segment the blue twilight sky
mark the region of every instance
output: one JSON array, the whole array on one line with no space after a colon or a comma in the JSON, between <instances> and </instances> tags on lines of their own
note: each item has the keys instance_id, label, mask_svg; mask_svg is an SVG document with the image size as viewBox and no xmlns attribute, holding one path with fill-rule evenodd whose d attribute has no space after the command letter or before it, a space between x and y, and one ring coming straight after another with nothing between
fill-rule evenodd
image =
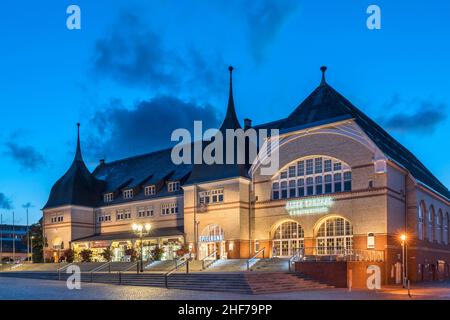
<instances>
[{"instance_id":1,"label":"blue twilight sky","mask_svg":"<svg viewBox=\"0 0 450 320\"><path fill-rule=\"evenodd\" d=\"M76 134L75 122L81 122L82 146L87 165L92 170L102 157L107 161L150 151L168 145L171 130L178 127L191 127L194 119L203 119L208 127L218 125L225 111L227 94L227 65L234 64L235 101L239 120L249 116L255 124L286 117L320 82L319 66L328 65L327 80L331 85L384 127L423 161L446 185L450 187L449 137L450 1L367 1L243 0L187 1L87 0L31 1L3 0L0 9L0 197L0 209L4 222L11 222L12 210L16 211L17 223L26 223L23 204L30 202L33 206L30 210L32 222L38 220L52 185L67 170L73 158ZM81 30L67 30L66 25L66 7L76 3L81 9ZM370 30L366 28L367 8L371 3L381 7L381 30Z\"/></svg>"}]
</instances>

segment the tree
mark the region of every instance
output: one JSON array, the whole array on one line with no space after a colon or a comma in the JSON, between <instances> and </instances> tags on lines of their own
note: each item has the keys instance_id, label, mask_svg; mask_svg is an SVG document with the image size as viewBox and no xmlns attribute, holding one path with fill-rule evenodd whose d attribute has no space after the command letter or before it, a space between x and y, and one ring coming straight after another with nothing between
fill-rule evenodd
<instances>
[{"instance_id":1,"label":"tree","mask_svg":"<svg viewBox=\"0 0 450 320\"><path fill-rule=\"evenodd\" d=\"M80 253L81 261L84 262L91 262L92 258L92 250L88 249L83 249Z\"/></svg>"},{"instance_id":2,"label":"tree","mask_svg":"<svg viewBox=\"0 0 450 320\"><path fill-rule=\"evenodd\" d=\"M70 248L68 249L66 249L63 254L64 258L65 258L66 262L71 263L74 261L75 255L75 251Z\"/></svg>"},{"instance_id":3,"label":"tree","mask_svg":"<svg viewBox=\"0 0 450 320\"><path fill-rule=\"evenodd\" d=\"M42 218L36 223L31 225L29 231L29 235L31 239L32 237L32 246L31 250L32 258L34 262L44 262L44 258L43 251L44 247L47 247L47 239L43 239L42 222ZM26 238L25 241L26 243Z\"/></svg>"},{"instance_id":4,"label":"tree","mask_svg":"<svg viewBox=\"0 0 450 320\"><path fill-rule=\"evenodd\" d=\"M112 258L113 253L110 247L105 248L102 252L101 255L105 261L109 262L113 259Z\"/></svg>"}]
</instances>

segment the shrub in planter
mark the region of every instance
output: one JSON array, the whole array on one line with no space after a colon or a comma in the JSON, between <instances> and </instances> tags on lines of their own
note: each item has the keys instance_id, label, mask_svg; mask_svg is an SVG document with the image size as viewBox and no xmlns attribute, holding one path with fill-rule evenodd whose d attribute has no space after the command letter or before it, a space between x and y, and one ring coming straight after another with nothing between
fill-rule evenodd
<instances>
[{"instance_id":1,"label":"shrub in planter","mask_svg":"<svg viewBox=\"0 0 450 320\"><path fill-rule=\"evenodd\" d=\"M63 256L66 262L71 263L74 261L75 256L75 252L70 248L64 251Z\"/></svg>"},{"instance_id":2,"label":"shrub in planter","mask_svg":"<svg viewBox=\"0 0 450 320\"><path fill-rule=\"evenodd\" d=\"M80 252L81 262L91 262L92 260L92 251L89 249L84 249Z\"/></svg>"},{"instance_id":3,"label":"shrub in planter","mask_svg":"<svg viewBox=\"0 0 450 320\"><path fill-rule=\"evenodd\" d=\"M164 252L164 250L158 246L156 246L151 252L152 259L156 261L162 260L161 259Z\"/></svg>"},{"instance_id":4,"label":"shrub in planter","mask_svg":"<svg viewBox=\"0 0 450 320\"><path fill-rule=\"evenodd\" d=\"M110 247L105 248L102 252L101 255L105 261L109 262L113 259L112 258L113 253Z\"/></svg>"},{"instance_id":5,"label":"shrub in planter","mask_svg":"<svg viewBox=\"0 0 450 320\"><path fill-rule=\"evenodd\" d=\"M130 256L131 263L132 262L133 262L137 260L137 252L134 248L130 248L125 250L125 255Z\"/></svg>"}]
</instances>

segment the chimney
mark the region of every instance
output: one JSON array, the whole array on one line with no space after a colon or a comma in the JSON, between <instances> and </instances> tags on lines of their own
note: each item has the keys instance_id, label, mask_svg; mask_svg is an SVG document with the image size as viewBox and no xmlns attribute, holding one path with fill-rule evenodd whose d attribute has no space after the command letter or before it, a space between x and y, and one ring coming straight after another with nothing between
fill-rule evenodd
<instances>
[{"instance_id":1,"label":"chimney","mask_svg":"<svg viewBox=\"0 0 450 320\"><path fill-rule=\"evenodd\" d=\"M99 165L104 165L105 163L105 159L100 159L99 161Z\"/></svg>"},{"instance_id":2,"label":"chimney","mask_svg":"<svg viewBox=\"0 0 450 320\"><path fill-rule=\"evenodd\" d=\"M247 118L245 118L244 121L244 130L246 130L252 127L252 120Z\"/></svg>"}]
</instances>

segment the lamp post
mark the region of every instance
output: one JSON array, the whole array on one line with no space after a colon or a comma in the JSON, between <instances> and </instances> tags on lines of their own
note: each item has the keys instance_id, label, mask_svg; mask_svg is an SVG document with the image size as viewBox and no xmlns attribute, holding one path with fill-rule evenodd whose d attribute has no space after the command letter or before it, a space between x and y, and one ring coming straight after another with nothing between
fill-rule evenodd
<instances>
[{"instance_id":1,"label":"lamp post","mask_svg":"<svg viewBox=\"0 0 450 320\"><path fill-rule=\"evenodd\" d=\"M402 270L403 288L407 287L406 286L407 280L407 235L405 234L401 234L400 237L402 249L402 266L403 266Z\"/></svg>"},{"instance_id":2,"label":"lamp post","mask_svg":"<svg viewBox=\"0 0 450 320\"><path fill-rule=\"evenodd\" d=\"M36 237L32 236L30 237L31 245L30 251L31 255L31 263L33 263L33 239Z\"/></svg>"},{"instance_id":3,"label":"lamp post","mask_svg":"<svg viewBox=\"0 0 450 320\"><path fill-rule=\"evenodd\" d=\"M143 239L144 235L148 235L149 234L151 229L151 225L148 223L144 224L146 225L138 224L133 224L132 227L133 232L139 236L140 240L141 247L140 258L140 271L142 274L143 270Z\"/></svg>"}]
</instances>

